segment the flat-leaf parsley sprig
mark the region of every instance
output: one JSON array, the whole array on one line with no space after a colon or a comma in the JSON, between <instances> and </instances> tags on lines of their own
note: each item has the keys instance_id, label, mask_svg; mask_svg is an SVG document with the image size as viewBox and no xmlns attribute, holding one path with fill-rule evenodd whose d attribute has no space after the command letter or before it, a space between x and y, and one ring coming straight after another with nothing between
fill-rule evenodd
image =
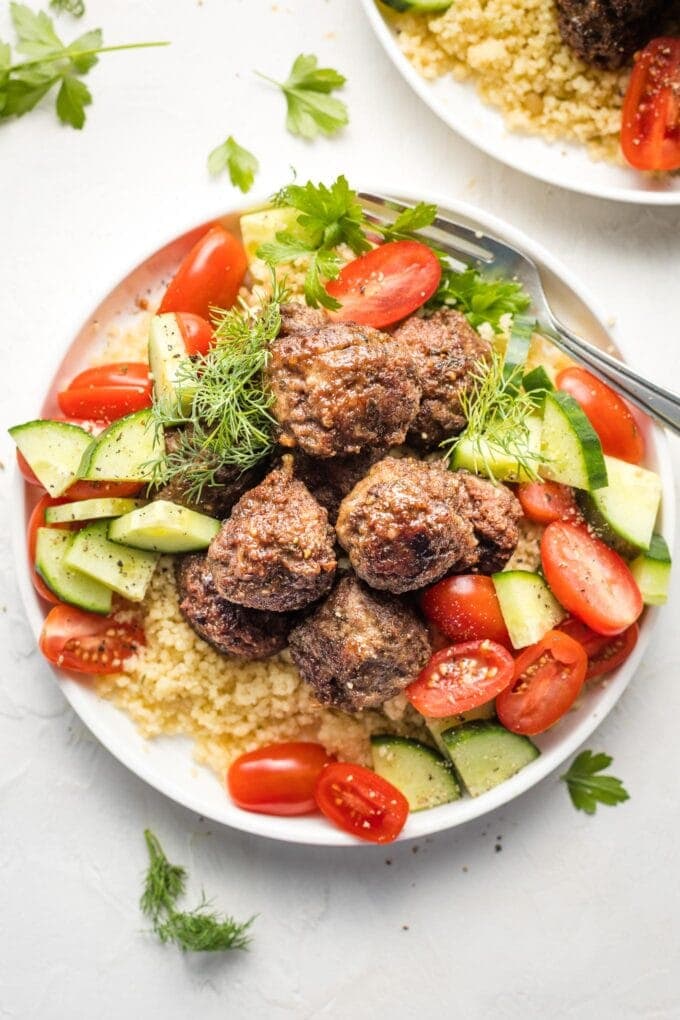
<instances>
[{"instance_id":1,"label":"flat-leaf parsley sprig","mask_svg":"<svg viewBox=\"0 0 680 1020\"><path fill-rule=\"evenodd\" d=\"M344 102L330 95L334 91L343 87L346 81L344 76L332 68L319 68L317 56L301 54L295 59L286 82L279 82L259 72L255 72L258 76L280 88L285 96L287 107L286 126L289 132L307 139L312 139L321 134L333 135L348 123L348 110Z\"/></svg>"},{"instance_id":2,"label":"flat-leaf parsley sprig","mask_svg":"<svg viewBox=\"0 0 680 1020\"><path fill-rule=\"evenodd\" d=\"M101 29L90 30L68 44L64 43L56 32L53 21L45 12L34 12L24 4L10 3L11 18L17 35L16 51L28 59L13 63L10 45L0 41L0 119L23 116L34 108L57 84L56 112L60 121L77 129L82 129L86 119L85 108L92 103L92 95L81 79L95 66L101 53L169 45L167 42L141 42L104 47Z\"/></svg>"},{"instance_id":3,"label":"flat-leaf parsley sprig","mask_svg":"<svg viewBox=\"0 0 680 1020\"><path fill-rule=\"evenodd\" d=\"M180 866L173 865L168 861L158 839L150 830L146 829L144 835L149 856L149 866L146 875L144 889L140 902L140 909L151 922L153 930L163 944L172 942L185 951L222 951L247 948L250 942L249 929L254 919L241 923L226 915L220 915L209 909L210 904L203 895L200 904L193 910L188 912L176 910L176 902L186 889L186 870Z\"/></svg>"},{"instance_id":4,"label":"flat-leaf parsley sprig","mask_svg":"<svg viewBox=\"0 0 680 1020\"><path fill-rule=\"evenodd\" d=\"M514 318L527 310L531 304L531 298L516 280L483 277L477 269L470 267L462 273L444 266L441 281L437 291L429 303L431 307L452 306L463 312L472 326L477 328L484 323L489 322L496 333L502 332L501 318L508 314Z\"/></svg>"},{"instance_id":5,"label":"flat-leaf parsley sprig","mask_svg":"<svg viewBox=\"0 0 680 1020\"><path fill-rule=\"evenodd\" d=\"M259 162L253 153L238 144L233 136L229 136L226 141L211 151L208 157L208 170L214 177L227 170L232 184L244 193L249 191L259 170Z\"/></svg>"},{"instance_id":6,"label":"flat-leaf parsley sprig","mask_svg":"<svg viewBox=\"0 0 680 1020\"><path fill-rule=\"evenodd\" d=\"M584 750L575 759L567 772L560 777L567 785L571 800L575 808L591 815L595 813L598 803L614 806L629 799L629 795L619 778L600 774L612 764L614 758L604 753L594 753L589 750Z\"/></svg>"}]
</instances>

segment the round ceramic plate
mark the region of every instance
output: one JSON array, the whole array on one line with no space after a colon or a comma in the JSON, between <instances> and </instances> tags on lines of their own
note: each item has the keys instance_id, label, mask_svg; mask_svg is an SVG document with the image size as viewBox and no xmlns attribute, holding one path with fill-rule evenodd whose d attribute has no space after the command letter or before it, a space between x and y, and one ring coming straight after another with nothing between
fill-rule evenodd
<instances>
[{"instance_id":1,"label":"round ceramic plate","mask_svg":"<svg viewBox=\"0 0 680 1020\"><path fill-rule=\"evenodd\" d=\"M201 815L244 831L286 841L325 845L359 845L320 816L281 818L243 812L231 803L218 777L192 760L191 741L175 736L146 741L128 717L111 703L99 698L87 685L76 682L55 670L55 676L73 709L94 734L121 762L159 791ZM630 659L604 683L586 691L576 708L553 729L536 740L542 755L515 776L486 794L410 815L400 839L407 839L454 827L489 811L523 793L563 763L594 730L618 700L633 675L650 638L658 610L647 610L641 623L640 641ZM38 411L46 418L57 412L55 393L78 371L86 367L111 330L124 329L140 316L140 298L154 299L205 225L188 231L141 262L94 308L66 352L51 380L42 407L27 408L26 419ZM398 197L436 203L442 212L476 229L485 230L531 255L540 268L547 293L559 316L593 343L603 346L611 342L600 316L578 282L551 255L514 228L466 204L451 202L437 194ZM36 640L40 632L45 608L34 592L25 551L26 518L37 497L35 487L25 485L17 469L13 481L13 535L17 572L24 603ZM673 484L664 438L657 429L647 429L648 465L660 472L663 483L663 530L670 544L673 533ZM238 210L220 219L228 228L238 231Z\"/></svg>"},{"instance_id":2,"label":"round ceramic plate","mask_svg":"<svg viewBox=\"0 0 680 1020\"><path fill-rule=\"evenodd\" d=\"M451 128L476 147L511 167L545 182L593 196L640 204L680 205L680 175L653 177L626 167L591 160L585 147L563 142L550 143L537 136L509 132L499 111L482 101L471 83L455 81L450 75L432 81L423 78L401 51L394 28L381 12L375 0L361 0L373 30L399 72L421 99Z\"/></svg>"}]
</instances>

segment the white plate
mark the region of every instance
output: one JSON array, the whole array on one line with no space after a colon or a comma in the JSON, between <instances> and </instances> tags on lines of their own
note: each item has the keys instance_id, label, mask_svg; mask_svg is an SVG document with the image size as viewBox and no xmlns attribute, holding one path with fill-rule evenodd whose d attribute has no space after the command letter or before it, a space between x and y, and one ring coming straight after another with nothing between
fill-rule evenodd
<instances>
[{"instance_id":1,"label":"white plate","mask_svg":"<svg viewBox=\"0 0 680 1020\"><path fill-rule=\"evenodd\" d=\"M537 136L510 132L498 110L483 102L470 82L457 82L449 75L432 81L422 77L401 51L394 29L381 13L375 0L361 0L368 19L377 37L399 72L421 99L450 127L473 145L507 165L545 182L589 195L632 203L662 205L680 205L680 175L666 176L658 179L626 167L591 160L585 146L561 142L551 143Z\"/></svg>"},{"instance_id":2,"label":"white plate","mask_svg":"<svg viewBox=\"0 0 680 1020\"><path fill-rule=\"evenodd\" d=\"M318 816L288 819L247 813L233 806L214 774L193 762L189 740L170 736L148 742L141 737L128 717L85 685L73 681L56 670L54 674L72 707L93 733L121 762L158 790L197 813L240 830L292 842L326 845L360 845ZM653 609L645 612L637 648L625 664L603 684L587 691L577 708L549 732L536 740L543 754L511 779L486 794L411 815L400 839L407 839L454 827L489 811L523 793L563 763L595 729L623 693L649 641L659 610ZM124 324L125 318L135 310L134 298L162 279L167 280L197 234L192 229L144 260L91 312L49 382L49 393L39 412L44 416L55 412L55 394L60 385L87 364L93 345L103 338L110 323ZM560 317L596 344L610 343L601 315L569 272L540 246L509 225L466 204L450 201L438 194L421 194L411 197L438 204L443 212L506 240L535 259L542 272L546 289ZM16 567L23 601L37 640L45 611L34 590L25 553L25 535L30 493L17 469L13 479L13 535ZM650 428L647 438L648 464L660 471L663 484L662 527L668 542L672 544L674 521L672 472L662 432ZM232 229L238 222L238 211L221 218ZM27 417L38 413L38 407L27 408Z\"/></svg>"}]
</instances>

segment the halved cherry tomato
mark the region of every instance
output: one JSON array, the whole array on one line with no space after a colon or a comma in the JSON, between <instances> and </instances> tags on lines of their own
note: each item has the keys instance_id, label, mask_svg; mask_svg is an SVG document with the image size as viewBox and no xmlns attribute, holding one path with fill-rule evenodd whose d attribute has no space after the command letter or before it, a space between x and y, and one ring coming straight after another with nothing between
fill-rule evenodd
<instances>
[{"instance_id":1,"label":"halved cherry tomato","mask_svg":"<svg viewBox=\"0 0 680 1020\"><path fill-rule=\"evenodd\" d=\"M213 331L209 322L201 316L189 313L176 313L176 317L184 342L187 354L190 356L207 354L213 342Z\"/></svg>"},{"instance_id":2,"label":"halved cherry tomato","mask_svg":"<svg viewBox=\"0 0 680 1020\"><path fill-rule=\"evenodd\" d=\"M64 390L58 393L57 398L60 408L65 415L100 418L110 422L131 413L152 406L152 385L150 380L146 383L125 385L81 386Z\"/></svg>"},{"instance_id":3,"label":"halved cherry tomato","mask_svg":"<svg viewBox=\"0 0 680 1020\"><path fill-rule=\"evenodd\" d=\"M51 610L45 620L39 643L41 651L49 661L63 669L90 674L112 673L120 670L125 660L132 656L145 641L143 629L131 623L117 621L112 617L106 617L86 612L60 603Z\"/></svg>"},{"instance_id":4,"label":"halved cherry tomato","mask_svg":"<svg viewBox=\"0 0 680 1020\"><path fill-rule=\"evenodd\" d=\"M603 382L583 368L574 367L564 370L556 377L557 388L570 394L579 404L590 421L601 442L604 453L634 463L640 463L644 456L644 441L631 411L625 402Z\"/></svg>"},{"instance_id":5,"label":"halved cherry tomato","mask_svg":"<svg viewBox=\"0 0 680 1020\"><path fill-rule=\"evenodd\" d=\"M554 595L565 608L599 634L610 635L619 634L636 621L643 609L642 595L626 562L602 541L589 533L584 526L566 522L553 522L547 526L541 541L541 558L546 579Z\"/></svg>"},{"instance_id":6,"label":"halved cherry tomato","mask_svg":"<svg viewBox=\"0 0 680 1020\"><path fill-rule=\"evenodd\" d=\"M351 321L379 328L398 322L422 306L436 292L441 276L441 265L431 249L420 242L404 240L385 243L360 256L343 267L338 277L327 284L326 291L342 303L340 310L330 312L330 317L338 321Z\"/></svg>"},{"instance_id":7,"label":"halved cherry tomato","mask_svg":"<svg viewBox=\"0 0 680 1020\"><path fill-rule=\"evenodd\" d=\"M215 224L208 230L183 259L161 302L159 313L173 312L192 313L209 319L210 307L230 308L234 303L247 268L247 259L243 247L236 237L219 224Z\"/></svg>"},{"instance_id":8,"label":"halved cherry tomato","mask_svg":"<svg viewBox=\"0 0 680 1020\"><path fill-rule=\"evenodd\" d=\"M489 640L466 642L450 646L434 654L415 681L406 688L405 693L411 704L423 715L435 718L440 718L472 709L488 702L501 692L512 680L514 665L513 656L504 647Z\"/></svg>"},{"instance_id":9,"label":"halved cherry tomato","mask_svg":"<svg viewBox=\"0 0 680 1020\"><path fill-rule=\"evenodd\" d=\"M424 591L421 597L421 607L426 618L433 623L450 639L455 642L488 639L509 648L511 644L491 577L481 575L456 575L438 582Z\"/></svg>"},{"instance_id":10,"label":"halved cherry tomato","mask_svg":"<svg viewBox=\"0 0 680 1020\"><path fill-rule=\"evenodd\" d=\"M523 650L515 662L513 680L496 699L496 709L499 720L508 729L516 733L530 735L541 733L556 723L571 707L581 691L586 676L587 658L585 650L576 640L557 630L548 632L540 642Z\"/></svg>"},{"instance_id":11,"label":"halved cherry tomato","mask_svg":"<svg viewBox=\"0 0 680 1020\"><path fill-rule=\"evenodd\" d=\"M550 481L521 483L517 488L517 494L524 513L528 519L537 523L546 524L559 520L580 518L575 499L573 489L569 486Z\"/></svg>"},{"instance_id":12,"label":"halved cherry tomato","mask_svg":"<svg viewBox=\"0 0 680 1020\"><path fill-rule=\"evenodd\" d=\"M651 41L636 56L622 111L621 143L624 156L634 168L650 171L672 171L680 168L680 38L662 37Z\"/></svg>"},{"instance_id":13,"label":"halved cherry tomato","mask_svg":"<svg viewBox=\"0 0 680 1020\"><path fill-rule=\"evenodd\" d=\"M560 624L558 629L577 640L584 648L588 657L588 666L586 680L611 672L624 662L632 652L638 640L639 630L636 622L620 634L610 637L595 633L582 622L574 618L569 618Z\"/></svg>"},{"instance_id":14,"label":"halved cherry tomato","mask_svg":"<svg viewBox=\"0 0 680 1020\"><path fill-rule=\"evenodd\" d=\"M58 417L51 420L67 421L72 424L76 425L95 435L102 431L106 428L107 423L105 422L74 418L72 419ZM37 478L24 457L18 449L16 450L17 464L25 480L30 484L42 487L42 483Z\"/></svg>"},{"instance_id":15,"label":"halved cherry tomato","mask_svg":"<svg viewBox=\"0 0 680 1020\"><path fill-rule=\"evenodd\" d=\"M110 482L88 481L77 481L63 494L67 500L78 500L94 498L125 498L137 495L145 486L137 482Z\"/></svg>"},{"instance_id":16,"label":"halved cherry tomato","mask_svg":"<svg viewBox=\"0 0 680 1020\"><path fill-rule=\"evenodd\" d=\"M322 769L336 759L330 757L322 745L310 742L290 742L268 745L242 755L231 764L227 774L227 787L232 800L243 810L271 815L298 815L314 812L317 808L314 791L317 779Z\"/></svg>"},{"instance_id":17,"label":"halved cherry tomato","mask_svg":"<svg viewBox=\"0 0 680 1020\"><path fill-rule=\"evenodd\" d=\"M149 372L148 364L141 362L118 362L91 367L76 375L70 382L67 389L78 389L84 387L98 387L139 385L150 386L152 382Z\"/></svg>"},{"instance_id":18,"label":"halved cherry tomato","mask_svg":"<svg viewBox=\"0 0 680 1020\"><path fill-rule=\"evenodd\" d=\"M377 843L386 843L394 840L402 830L409 812L408 802L402 793L390 783L369 769L359 765L338 762L329 765L320 772L316 783L315 794L317 805L324 815L341 829L364 840Z\"/></svg>"},{"instance_id":19,"label":"halved cherry tomato","mask_svg":"<svg viewBox=\"0 0 680 1020\"><path fill-rule=\"evenodd\" d=\"M51 498L45 494L38 502L33 509L29 518L27 530L27 541L29 564L34 587L41 598L52 603L59 603L59 598L49 589L35 569L37 534L38 529L42 527L57 527L68 528L68 525L47 525L45 518L45 512L48 507L56 506L69 501L64 498Z\"/></svg>"}]
</instances>

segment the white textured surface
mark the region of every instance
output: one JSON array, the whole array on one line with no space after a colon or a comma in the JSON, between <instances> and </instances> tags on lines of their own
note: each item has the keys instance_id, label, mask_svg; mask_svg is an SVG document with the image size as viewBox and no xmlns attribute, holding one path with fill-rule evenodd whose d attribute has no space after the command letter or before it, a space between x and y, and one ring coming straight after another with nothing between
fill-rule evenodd
<instances>
[{"instance_id":1,"label":"white textured surface","mask_svg":"<svg viewBox=\"0 0 680 1020\"><path fill-rule=\"evenodd\" d=\"M672 1018L680 1013L678 847L680 746L677 740L680 583L638 677L589 745L610 752L632 795L631 802L590 819L574 811L561 783L551 778L508 808L460 830L396 849L316 850L274 844L207 825L146 787L93 742L70 712L34 648L20 607L8 548L2 543L0 748L0 1016L25 1018L218 1017L256 1018L439 1017L444 1011L468 1018ZM61 129L46 110L0 128L0 219L4 258L0 302L4 426L36 412L41 380L76 324L73 317L159 241L233 201L228 183L208 181L203 164L208 150L230 132L262 161L261 187L275 188L295 165L302 176L355 178L451 192L519 224L581 273L638 352L637 365L678 386L679 212L629 208L562 193L498 166L452 135L410 94L369 34L361 12L352 0L269 2L89 2L87 26L103 25L107 42L161 37L174 40L167 51L111 55L90 75L95 101L82 134ZM201 886L236 917L257 913L252 952L219 959L186 959L147 938L136 906L144 863L143 826L153 826L173 859L189 866L195 895ZM285 135L281 98L250 76L253 67L281 76L302 49L345 71L352 124L340 139L307 145ZM11 464L11 445L1 437L2 459ZM0 37L9 36L3 4Z\"/></svg>"}]
</instances>

